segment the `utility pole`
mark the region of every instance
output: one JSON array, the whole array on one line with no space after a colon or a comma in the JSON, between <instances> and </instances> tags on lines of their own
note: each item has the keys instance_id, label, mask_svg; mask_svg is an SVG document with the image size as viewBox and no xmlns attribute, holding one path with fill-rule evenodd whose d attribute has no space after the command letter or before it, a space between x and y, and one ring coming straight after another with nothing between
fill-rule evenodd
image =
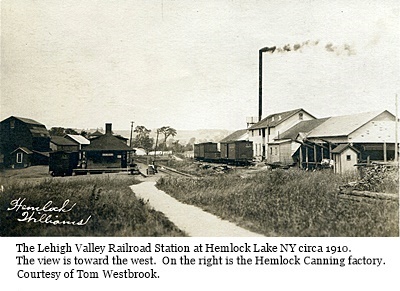
<instances>
[{"instance_id":1,"label":"utility pole","mask_svg":"<svg viewBox=\"0 0 400 291\"><path fill-rule=\"evenodd\" d=\"M395 101L395 111L396 111L395 116L396 120L395 118L395 162L398 163L398 95L396 92Z\"/></svg>"},{"instance_id":2,"label":"utility pole","mask_svg":"<svg viewBox=\"0 0 400 291\"><path fill-rule=\"evenodd\" d=\"M134 121L131 121L131 125L130 138L130 143L129 145L132 149L132 141L133 129Z\"/></svg>"}]
</instances>

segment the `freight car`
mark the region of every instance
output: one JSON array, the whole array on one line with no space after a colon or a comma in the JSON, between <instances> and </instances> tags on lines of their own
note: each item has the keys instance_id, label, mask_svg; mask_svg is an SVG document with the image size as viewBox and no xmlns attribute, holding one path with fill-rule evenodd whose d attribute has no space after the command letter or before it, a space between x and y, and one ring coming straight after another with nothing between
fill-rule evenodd
<instances>
[{"instance_id":1,"label":"freight car","mask_svg":"<svg viewBox=\"0 0 400 291\"><path fill-rule=\"evenodd\" d=\"M78 167L79 159L79 152L75 151L71 152L65 151L56 151L50 153L49 164L49 171L52 176L70 176L73 174L73 170Z\"/></svg>"},{"instance_id":2,"label":"freight car","mask_svg":"<svg viewBox=\"0 0 400 291\"><path fill-rule=\"evenodd\" d=\"M206 142L206 143L195 144L194 147L194 156L195 160L200 161L216 162L220 160L220 152L218 151L218 147L217 143L210 142Z\"/></svg>"},{"instance_id":3,"label":"freight car","mask_svg":"<svg viewBox=\"0 0 400 291\"><path fill-rule=\"evenodd\" d=\"M253 159L253 145L251 141L239 140L241 141L235 141L225 142L220 144L221 152L221 161L228 164L239 165L247 165L251 163Z\"/></svg>"},{"instance_id":4,"label":"freight car","mask_svg":"<svg viewBox=\"0 0 400 291\"><path fill-rule=\"evenodd\" d=\"M251 163L253 159L253 147L251 141L232 141L226 142L220 144L221 151L218 151L218 147L217 143L210 142L197 144L194 145L194 156L195 160L200 161L212 162L219 163L225 163L235 165L247 165Z\"/></svg>"}]
</instances>

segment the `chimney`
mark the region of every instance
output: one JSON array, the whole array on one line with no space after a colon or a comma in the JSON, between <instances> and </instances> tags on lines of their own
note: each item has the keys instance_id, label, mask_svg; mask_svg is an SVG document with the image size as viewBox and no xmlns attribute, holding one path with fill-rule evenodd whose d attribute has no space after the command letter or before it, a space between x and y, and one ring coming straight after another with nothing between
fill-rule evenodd
<instances>
[{"instance_id":1,"label":"chimney","mask_svg":"<svg viewBox=\"0 0 400 291\"><path fill-rule=\"evenodd\" d=\"M106 126L106 130L105 134L112 134L112 123L106 123L105 126Z\"/></svg>"}]
</instances>

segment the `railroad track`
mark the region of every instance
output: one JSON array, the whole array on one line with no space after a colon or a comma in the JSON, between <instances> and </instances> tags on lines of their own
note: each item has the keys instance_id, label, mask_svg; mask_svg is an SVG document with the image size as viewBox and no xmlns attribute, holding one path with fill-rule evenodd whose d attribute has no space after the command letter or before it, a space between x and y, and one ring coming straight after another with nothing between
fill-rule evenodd
<instances>
[{"instance_id":1,"label":"railroad track","mask_svg":"<svg viewBox=\"0 0 400 291\"><path fill-rule=\"evenodd\" d=\"M184 173L172 168L164 166L160 166L156 169L160 172L162 172L168 174L172 176L188 177L193 178L198 178L198 177L185 173Z\"/></svg>"}]
</instances>

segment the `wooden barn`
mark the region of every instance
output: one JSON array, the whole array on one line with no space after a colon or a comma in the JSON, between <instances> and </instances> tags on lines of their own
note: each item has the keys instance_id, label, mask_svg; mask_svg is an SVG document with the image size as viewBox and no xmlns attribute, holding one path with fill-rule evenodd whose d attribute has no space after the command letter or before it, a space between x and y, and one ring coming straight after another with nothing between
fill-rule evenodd
<instances>
[{"instance_id":1,"label":"wooden barn","mask_svg":"<svg viewBox=\"0 0 400 291\"><path fill-rule=\"evenodd\" d=\"M14 163L14 157L11 153L18 153L22 154L25 152L20 150L15 152L18 148L23 148L28 151L32 152L30 160L30 164L33 165L48 164L49 153L50 149L50 137L45 125L31 119L12 116L0 121L0 150L4 157L4 163L6 167L11 167Z\"/></svg>"},{"instance_id":2,"label":"wooden barn","mask_svg":"<svg viewBox=\"0 0 400 291\"><path fill-rule=\"evenodd\" d=\"M128 147L125 141L117 137L112 134L112 124L108 123L106 125L106 132L104 135L100 135L90 140L90 144L82 149L83 154L83 158L86 159L87 167L88 169L107 168L126 168L128 164L128 153L134 150Z\"/></svg>"}]
</instances>

